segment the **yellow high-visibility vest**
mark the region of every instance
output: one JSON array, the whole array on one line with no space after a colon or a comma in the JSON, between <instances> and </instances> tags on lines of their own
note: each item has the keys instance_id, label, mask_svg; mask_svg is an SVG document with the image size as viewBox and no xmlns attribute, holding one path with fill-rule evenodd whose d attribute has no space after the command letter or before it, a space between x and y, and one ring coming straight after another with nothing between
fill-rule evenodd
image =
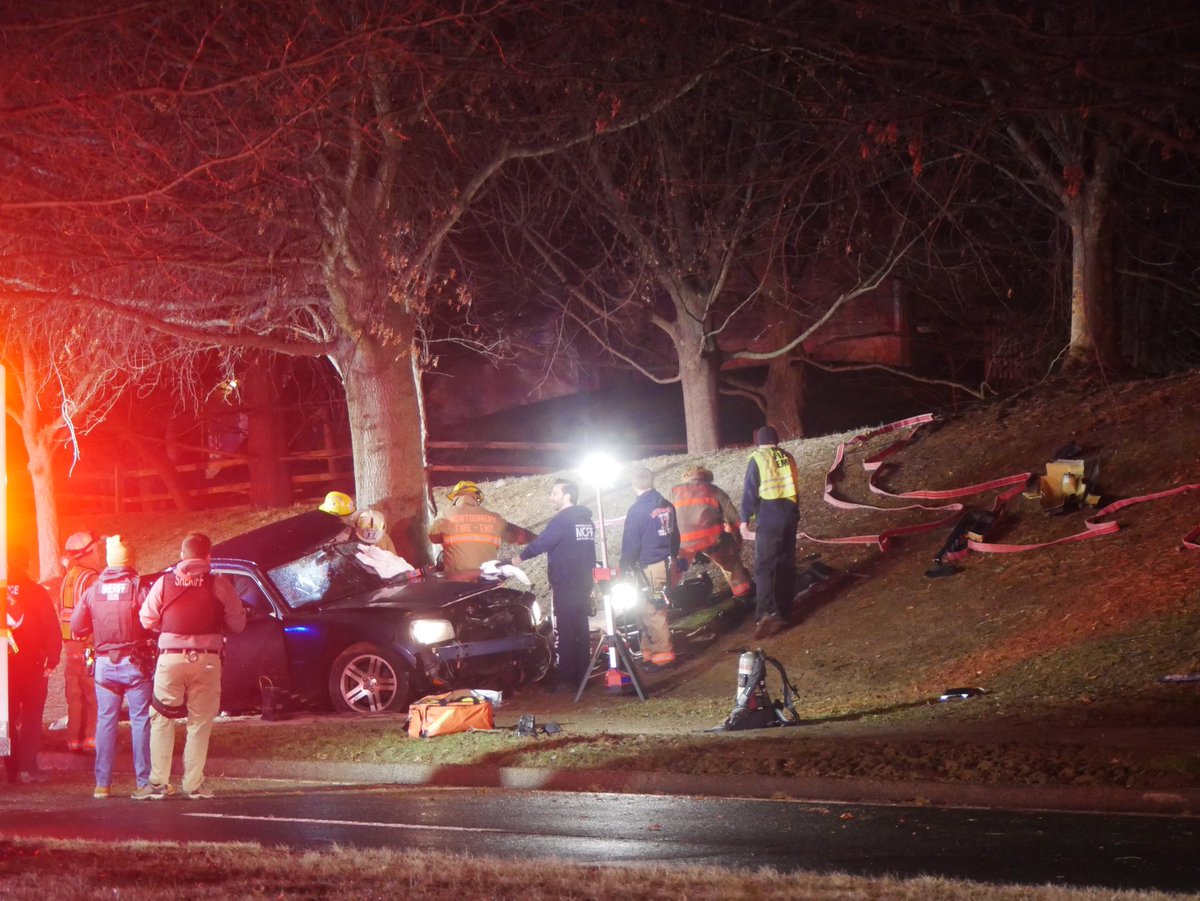
<instances>
[{"instance_id":1,"label":"yellow high-visibility vest","mask_svg":"<svg viewBox=\"0 0 1200 901\"><path fill-rule=\"evenodd\" d=\"M762 500L785 499L795 501L797 497L797 483L798 479L794 460L785 452L776 447L755 449L752 456L758 466L760 478L759 495Z\"/></svg>"}]
</instances>

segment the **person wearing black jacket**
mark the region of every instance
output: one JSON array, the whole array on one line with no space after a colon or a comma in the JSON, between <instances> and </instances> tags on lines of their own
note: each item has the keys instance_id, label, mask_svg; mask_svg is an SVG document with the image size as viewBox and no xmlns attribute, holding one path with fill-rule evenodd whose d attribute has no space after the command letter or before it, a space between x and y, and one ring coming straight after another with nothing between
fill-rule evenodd
<instances>
[{"instance_id":1,"label":"person wearing black jacket","mask_svg":"<svg viewBox=\"0 0 1200 901\"><path fill-rule=\"evenodd\" d=\"M106 538L106 567L89 586L72 613L70 625L73 634L83 637L92 636L95 653L94 679L97 708L95 775L94 799L101 800L110 798L119 716L123 698L128 704L136 787L131 797L138 801L150 796L150 707L152 691L149 645L152 637L140 624L139 611L147 593L133 567L129 550L119 535Z\"/></svg>"},{"instance_id":2,"label":"person wearing black jacket","mask_svg":"<svg viewBox=\"0 0 1200 901\"><path fill-rule=\"evenodd\" d=\"M595 527L590 509L577 504L578 486L572 482L560 479L555 482L550 493L551 504L557 512L540 535L511 559L515 565L544 553L548 554L548 576L551 588L555 631L555 658L558 682L557 691L574 690L582 681L589 663L590 631L588 620L594 568L596 564Z\"/></svg>"},{"instance_id":3,"label":"person wearing black jacket","mask_svg":"<svg viewBox=\"0 0 1200 901\"><path fill-rule=\"evenodd\" d=\"M44 782L49 778L37 767L49 675L57 668L61 657L62 641L56 607L48 591L28 577L29 553L24 547L10 546L8 550L7 621L4 625L12 632L9 649L8 700L11 735L11 753L5 760L9 782Z\"/></svg>"},{"instance_id":4,"label":"person wearing black jacket","mask_svg":"<svg viewBox=\"0 0 1200 901\"><path fill-rule=\"evenodd\" d=\"M670 667L676 661L668 623L667 607L660 596L663 590L673 584L675 559L679 549L679 537L674 508L654 487L654 475L648 468L639 468L633 475L632 486L638 495L625 516L619 567L624 575L638 568L644 573L649 595L642 600L637 612L641 633L642 667L651 670Z\"/></svg>"}]
</instances>

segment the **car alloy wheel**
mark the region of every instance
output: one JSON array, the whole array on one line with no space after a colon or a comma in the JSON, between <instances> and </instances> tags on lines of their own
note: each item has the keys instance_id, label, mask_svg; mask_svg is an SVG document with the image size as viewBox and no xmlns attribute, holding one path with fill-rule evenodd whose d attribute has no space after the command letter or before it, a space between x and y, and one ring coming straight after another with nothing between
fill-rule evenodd
<instances>
[{"instance_id":1,"label":"car alloy wheel","mask_svg":"<svg viewBox=\"0 0 1200 901\"><path fill-rule=\"evenodd\" d=\"M346 712L363 713L375 713L398 709L408 701L409 681L406 670L384 649L368 644L360 644L349 647L339 655L331 668L329 683L330 696L335 709Z\"/></svg>"}]
</instances>

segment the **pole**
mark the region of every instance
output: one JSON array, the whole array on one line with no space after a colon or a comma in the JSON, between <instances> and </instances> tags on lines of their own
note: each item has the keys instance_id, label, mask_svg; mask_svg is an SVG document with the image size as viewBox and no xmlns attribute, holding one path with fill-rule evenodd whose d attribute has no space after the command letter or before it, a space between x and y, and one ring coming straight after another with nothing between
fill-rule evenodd
<instances>
[{"instance_id":1,"label":"pole","mask_svg":"<svg viewBox=\"0 0 1200 901\"><path fill-rule=\"evenodd\" d=\"M7 613L7 482L5 395L6 375L4 366L0 363L0 465L0 477L3 481L0 485L0 756L8 756L11 752L11 742L9 729L8 678L9 631Z\"/></svg>"}]
</instances>

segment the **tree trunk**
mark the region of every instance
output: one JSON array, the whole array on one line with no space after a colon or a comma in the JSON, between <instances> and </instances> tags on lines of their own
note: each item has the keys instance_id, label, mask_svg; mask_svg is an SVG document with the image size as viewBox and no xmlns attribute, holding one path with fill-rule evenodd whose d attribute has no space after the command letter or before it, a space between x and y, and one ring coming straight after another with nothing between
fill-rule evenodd
<instances>
[{"instance_id":1,"label":"tree trunk","mask_svg":"<svg viewBox=\"0 0 1200 901\"><path fill-rule=\"evenodd\" d=\"M249 419L247 449L250 481L249 498L251 506L257 508L288 506L292 501L290 474L284 461L287 451L287 441L270 357L256 355L249 358L244 380L247 415Z\"/></svg>"},{"instance_id":2,"label":"tree trunk","mask_svg":"<svg viewBox=\"0 0 1200 901\"><path fill-rule=\"evenodd\" d=\"M711 452L720 448L719 420L719 366L717 357L711 353L697 353L694 345L688 348L678 346L679 366L684 408L688 452L693 454Z\"/></svg>"},{"instance_id":3,"label":"tree trunk","mask_svg":"<svg viewBox=\"0 0 1200 901\"><path fill-rule=\"evenodd\" d=\"M415 565L425 565L433 560L427 534L429 507L424 451L425 430L417 364L408 342L400 341L393 347L385 347L372 337L364 336L338 354L337 362L343 378L348 411L354 462L357 507L376 509L383 513L398 553Z\"/></svg>"},{"instance_id":4,"label":"tree trunk","mask_svg":"<svg viewBox=\"0 0 1200 901\"><path fill-rule=\"evenodd\" d=\"M785 356L774 358L770 362L764 388L767 423L775 427L781 439L804 438L803 421L806 377L807 371L803 361Z\"/></svg>"},{"instance_id":5,"label":"tree trunk","mask_svg":"<svg viewBox=\"0 0 1200 901\"><path fill-rule=\"evenodd\" d=\"M1084 181L1077 194L1066 201L1066 215L1072 239L1071 308L1070 344L1064 368L1070 370L1086 368L1119 369L1121 365L1117 319L1113 293L1113 257L1110 212L1112 201L1112 153L1102 145L1097 154L1092 177Z\"/></svg>"},{"instance_id":6,"label":"tree trunk","mask_svg":"<svg viewBox=\"0 0 1200 901\"><path fill-rule=\"evenodd\" d=\"M764 389L767 423L775 427L781 439L803 438L803 418L807 369L799 356L790 354L770 359ZM765 311L767 324L779 347L785 346L801 334L800 319L782 304L771 303ZM772 296L780 296L783 290L771 281Z\"/></svg>"},{"instance_id":7,"label":"tree trunk","mask_svg":"<svg viewBox=\"0 0 1200 901\"><path fill-rule=\"evenodd\" d=\"M62 575L60 555L60 532L53 466L53 448L50 435L35 427L27 428L23 425L22 431L28 458L28 468L31 478L35 512L38 549L38 581L44 581Z\"/></svg>"}]
</instances>

